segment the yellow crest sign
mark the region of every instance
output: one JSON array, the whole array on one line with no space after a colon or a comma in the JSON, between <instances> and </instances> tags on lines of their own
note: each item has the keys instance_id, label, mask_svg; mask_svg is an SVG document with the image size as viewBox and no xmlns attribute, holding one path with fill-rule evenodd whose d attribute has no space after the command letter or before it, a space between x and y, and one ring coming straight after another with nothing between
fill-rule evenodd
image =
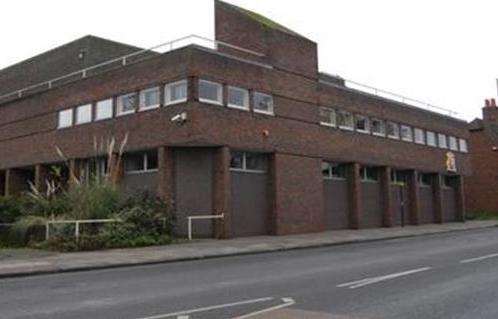
<instances>
[{"instance_id":1,"label":"yellow crest sign","mask_svg":"<svg viewBox=\"0 0 498 319\"><path fill-rule=\"evenodd\" d=\"M451 152L447 152L446 155L446 167L447 171L452 172L457 172L456 161L455 154Z\"/></svg>"}]
</instances>

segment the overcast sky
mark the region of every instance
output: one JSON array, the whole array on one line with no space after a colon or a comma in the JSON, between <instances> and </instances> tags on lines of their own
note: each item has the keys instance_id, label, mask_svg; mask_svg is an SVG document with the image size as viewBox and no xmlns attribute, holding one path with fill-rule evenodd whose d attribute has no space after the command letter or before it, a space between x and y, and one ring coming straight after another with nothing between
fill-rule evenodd
<instances>
[{"instance_id":1,"label":"overcast sky","mask_svg":"<svg viewBox=\"0 0 498 319\"><path fill-rule=\"evenodd\" d=\"M369 1L351 0L312 0L300 1L278 0L229 0L229 2L260 13L311 39L318 43L320 71L337 74L346 78L422 100L457 111L462 118L469 120L481 115L483 99L497 96L495 80L498 76L497 42L498 0L442 1L418 0L414 1L384 0ZM1 4L0 32L2 43L0 54L0 68L4 67L85 35L91 34L139 46L148 47L189 34L197 34L214 38L213 0L112 1L96 0L75 1L59 0L4 0Z\"/></svg>"}]
</instances>

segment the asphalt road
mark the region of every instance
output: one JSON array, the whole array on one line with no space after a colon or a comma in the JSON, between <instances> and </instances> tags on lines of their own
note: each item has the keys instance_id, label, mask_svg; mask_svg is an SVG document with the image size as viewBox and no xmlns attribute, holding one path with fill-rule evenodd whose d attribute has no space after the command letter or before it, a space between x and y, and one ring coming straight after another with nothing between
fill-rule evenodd
<instances>
[{"instance_id":1,"label":"asphalt road","mask_svg":"<svg viewBox=\"0 0 498 319\"><path fill-rule=\"evenodd\" d=\"M156 265L6 279L0 280L0 318L92 318L149 319L172 318L178 319L209 318L306 318L311 319L334 318L398 318L498 318L498 228L413 238L265 254Z\"/></svg>"}]
</instances>

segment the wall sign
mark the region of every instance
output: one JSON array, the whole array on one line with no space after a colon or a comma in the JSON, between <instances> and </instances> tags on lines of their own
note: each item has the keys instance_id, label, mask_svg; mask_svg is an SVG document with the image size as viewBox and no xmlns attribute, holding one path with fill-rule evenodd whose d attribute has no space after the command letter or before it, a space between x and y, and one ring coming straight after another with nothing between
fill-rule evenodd
<instances>
[{"instance_id":1,"label":"wall sign","mask_svg":"<svg viewBox=\"0 0 498 319\"><path fill-rule=\"evenodd\" d=\"M446 155L446 167L447 171L452 172L457 172L456 159L455 154L451 152L447 152Z\"/></svg>"}]
</instances>

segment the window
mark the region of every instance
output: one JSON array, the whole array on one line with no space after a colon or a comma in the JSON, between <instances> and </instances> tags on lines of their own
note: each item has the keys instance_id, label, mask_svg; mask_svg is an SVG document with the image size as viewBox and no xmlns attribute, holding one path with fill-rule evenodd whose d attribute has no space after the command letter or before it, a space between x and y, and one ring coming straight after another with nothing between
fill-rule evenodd
<instances>
[{"instance_id":1,"label":"window","mask_svg":"<svg viewBox=\"0 0 498 319\"><path fill-rule=\"evenodd\" d=\"M145 89L140 92L140 96L139 109L140 110L142 111L151 109L158 108L160 104L160 96L159 87L155 87L153 88Z\"/></svg>"},{"instance_id":2,"label":"window","mask_svg":"<svg viewBox=\"0 0 498 319\"><path fill-rule=\"evenodd\" d=\"M355 122L355 127L357 132L364 133L370 133L370 126L368 117L360 115L356 115Z\"/></svg>"},{"instance_id":3,"label":"window","mask_svg":"<svg viewBox=\"0 0 498 319\"><path fill-rule=\"evenodd\" d=\"M449 148L454 151L458 151L458 141L456 137L452 136L450 136L449 139Z\"/></svg>"},{"instance_id":4,"label":"window","mask_svg":"<svg viewBox=\"0 0 498 319\"><path fill-rule=\"evenodd\" d=\"M400 135L402 140L405 141L412 142L413 140L413 133L411 127L410 127L406 125L401 125L400 128Z\"/></svg>"},{"instance_id":5,"label":"window","mask_svg":"<svg viewBox=\"0 0 498 319\"><path fill-rule=\"evenodd\" d=\"M202 102L215 104L222 105L223 101L222 97L222 93L223 89L221 84L204 80L199 80L199 100Z\"/></svg>"},{"instance_id":6,"label":"window","mask_svg":"<svg viewBox=\"0 0 498 319\"><path fill-rule=\"evenodd\" d=\"M407 180L406 174L404 171L392 169L391 172L391 183L399 186L403 186L406 184L406 180Z\"/></svg>"},{"instance_id":7,"label":"window","mask_svg":"<svg viewBox=\"0 0 498 319\"><path fill-rule=\"evenodd\" d=\"M185 80L181 80L183 81L180 81L168 84L165 85L165 105L171 105L179 103L182 103L187 101L187 81Z\"/></svg>"},{"instance_id":8,"label":"window","mask_svg":"<svg viewBox=\"0 0 498 319\"><path fill-rule=\"evenodd\" d=\"M267 158L265 154L248 152L243 152L235 151L231 153L231 158L230 169L236 171L252 172L259 173L263 173L267 171Z\"/></svg>"},{"instance_id":9,"label":"window","mask_svg":"<svg viewBox=\"0 0 498 319\"><path fill-rule=\"evenodd\" d=\"M73 109L66 109L68 110L59 111L58 116L58 128L65 128L69 127L73 125Z\"/></svg>"},{"instance_id":10,"label":"window","mask_svg":"<svg viewBox=\"0 0 498 319\"><path fill-rule=\"evenodd\" d=\"M342 164L327 162L322 162L322 174L324 179L346 179L346 166Z\"/></svg>"},{"instance_id":11,"label":"window","mask_svg":"<svg viewBox=\"0 0 498 319\"><path fill-rule=\"evenodd\" d=\"M96 103L95 120L101 120L108 119L113 117L113 101L112 99L108 99L106 100L100 101Z\"/></svg>"},{"instance_id":12,"label":"window","mask_svg":"<svg viewBox=\"0 0 498 319\"><path fill-rule=\"evenodd\" d=\"M424 144L425 146L425 137L424 130L423 130L419 128L415 128L414 131L414 137L415 143L420 144Z\"/></svg>"},{"instance_id":13,"label":"window","mask_svg":"<svg viewBox=\"0 0 498 319\"><path fill-rule=\"evenodd\" d=\"M375 118L371 120L371 128L372 134L378 136L382 136L384 137L386 133L385 124L385 122L379 119L375 119Z\"/></svg>"},{"instance_id":14,"label":"window","mask_svg":"<svg viewBox=\"0 0 498 319\"><path fill-rule=\"evenodd\" d=\"M452 187L452 177L448 175L445 175L443 178L443 184L442 186L446 188L448 188Z\"/></svg>"},{"instance_id":15,"label":"window","mask_svg":"<svg viewBox=\"0 0 498 319\"><path fill-rule=\"evenodd\" d=\"M436 134L434 132L428 131L426 133L427 144L428 146L437 147Z\"/></svg>"},{"instance_id":16,"label":"window","mask_svg":"<svg viewBox=\"0 0 498 319\"><path fill-rule=\"evenodd\" d=\"M124 95L118 97L117 100L117 114L118 116L123 115L134 113L136 108L137 102L137 94L135 93L132 93Z\"/></svg>"},{"instance_id":17,"label":"window","mask_svg":"<svg viewBox=\"0 0 498 319\"><path fill-rule=\"evenodd\" d=\"M345 111L338 111L337 116L337 124L340 129L351 130L355 129L354 128L354 118L352 114L352 113Z\"/></svg>"},{"instance_id":18,"label":"window","mask_svg":"<svg viewBox=\"0 0 498 319\"><path fill-rule=\"evenodd\" d=\"M157 171L158 167L157 151L148 151L150 152L133 153L124 155L124 167L126 173L140 173Z\"/></svg>"},{"instance_id":19,"label":"window","mask_svg":"<svg viewBox=\"0 0 498 319\"><path fill-rule=\"evenodd\" d=\"M90 104L85 104L87 105L83 105L76 108L76 124L83 124L88 123L92 121L92 105Z\"/></svg>"},{"instance_id":20,"label":"window","mask_svg":"<svg viewBox=\"0 0 498 319\"><path fill-rule=\"evenodd\" d=\"M273 115L272 114L274 113L274 108L273 97L270 95L264 94L259 92L255 92L254 95L254 112Z\"/></svg>"},{"instance_id":21,"label":"window","mask_svg":"<svg viewBox=\"0 0 498 319\"><path fill-rule=\"evenodd\" d=\"M378 173L378 169L374 167L361 167L360 172L360 176L362 181L375 182L377 182L379 178Z\"/></svg>"},{"instance_id":22,"label":"window","mask_svg":"<svg viewBox=\"0 0 498 319\"><path fill-rule=\"evenodd\" d=\"M229 86L228 89L228 103L227 103L229 107L234 108L245 110L249 110L249 94L248 90L236 87Z\"/></svg>"},{"instance_id":23,"label":"window","mask_svg":"<svg viewBox=\"0 0 498 319\"><path fill-rule=\"evenodd\" d=\"M459 147L461 152L467 153L468 151L467 141L464 139L459 139Z\"/></svg>"},{"instance_id":24,"label":"window","mask_svg":"<svg viewBox=\"0 0 498 319\"><path fill-rule=\"evenodd\" d=\"M424 173L419 173L418 176L418 182L420 186L426 187L431 186L432 182L432 178L430 174Z\"/></svg>"},{"instance_id":25,"label":"window","mask_svg":"<svg viewBox=\"0 0 498 319\"><path fill-rule=\"evenodd\" d=\"M442 134L438 134L438 144L440 148L446 149L448 148L447 143L447 139L446 135Z\"/></svg>"},{"instance_id":26,"label":"window","mask_svg":"<svg viewBox=\"0 0 498 319\"><path fill-rule=\"evenodd\" d=\"M387 122L387 136L390 137L388 138L399 139L400 135L399 134L399 125L393 122Z\"/></svg>"},{"instance_id":27,"label":"window","mask_svg":"<svg viewBox=\"0 0 498 319\"><path fill-rule=\"evenodd\" d=\"M336 125L336 115L335 110L328 108L324 107L320 107L319 111L320 119L320 123L321 125L335 127Z\"/></svg>"}]
</instances>

